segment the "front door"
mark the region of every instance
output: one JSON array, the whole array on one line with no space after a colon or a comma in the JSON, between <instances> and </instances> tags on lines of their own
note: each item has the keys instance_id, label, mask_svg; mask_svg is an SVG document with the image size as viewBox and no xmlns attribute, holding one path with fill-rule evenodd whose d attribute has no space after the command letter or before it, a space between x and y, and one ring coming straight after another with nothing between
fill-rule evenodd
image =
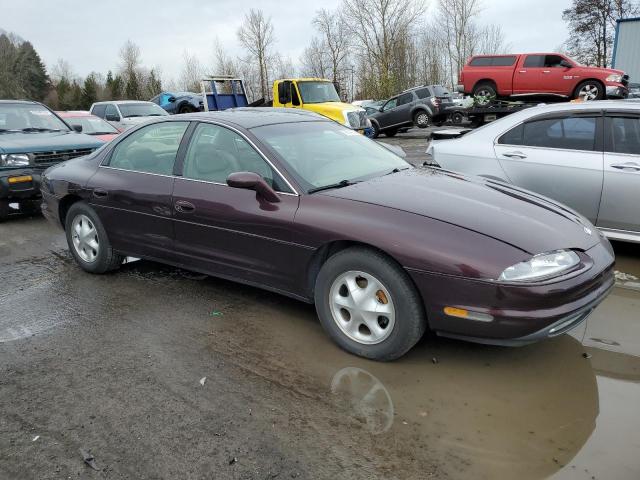
<instances>
[{"instance_id":1,"label":"front door","mask_svg":"<svg viewBox=\"0 0 640 480\"><path fill-rule=\"evenodd\" d=\"M202 122L196 128L184 159L181 177L176 178L173 193L173 203L175 218L175 243L177 255L185 266L262 285L268 285L284 291L292 291L300 289L294 283L296 276L294 256L297 249L292 244L292 224L299 199L275 171L242 135L226 127ZM227 177L233 172L256 172L279 193L281 202L269 203L253 190L233 188L226 184Z\"/></svg>"},{"instance_id":2,"label":"front door","mask_svg":"<svg viewBox=\"0 0 640 480\"><path fill-rule=\"evenodd\" d=\"M536 119L519 125L502 135L495 145L495 153L506 175L513 184L547 196L576 210L595 224L598 214L603 178L603 160L601 128L602 118L598 113L591 116L560 116L553 118Z\"/></svg>"},{"instance_id":3,"label":"front door","mask_svg":"<svg viewBox=\"0 0 640 480\"><path fill-rule=\"evenodd\" d=\"M93 190L90 203L97 212L109 235L109 239L115 249L132 255L172 259L173 253L173 208L171 200L174 178L172 168L189 122L165 122L147 126L134 132L118 143L94 176L89 180L87 188Z\"/></svg>"},{"instance_id":4,"label":"front door","mask_svg":"<svg viewBox=\"0 0 640 480\"><path fill-rule=\"evenodd\" d=\"M604 180L602 200L597 222L598 227L636 232L640 232L640 115L628 113L609 113L606 119L606 133L604 163Z\"/></svg>"}]
</instances>

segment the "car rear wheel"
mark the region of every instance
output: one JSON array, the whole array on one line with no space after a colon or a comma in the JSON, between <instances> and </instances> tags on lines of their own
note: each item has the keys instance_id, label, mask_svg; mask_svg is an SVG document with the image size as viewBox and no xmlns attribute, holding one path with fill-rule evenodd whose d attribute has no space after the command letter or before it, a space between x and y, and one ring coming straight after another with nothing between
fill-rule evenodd
<instances>
[{"instance_id":1,"label":"car rear wheel","mask_svg":"<svg viewBox=\"0 0 640 480\"><path fill-rule=\"evenodd\" d=\"M189 105L184 105L180 107L179 112L180 114L189 113L195 112L196 110Z\"/></svg>"},{"instance_id":2,"label":"car rear wheel","mask_svg":"<svg viewBox=\"0 0 640 480\"><path fill-rule=\"evenodd\" d=\"M599 82L595 81L585 81L578 85L576 89L575 98L580 99L584 101L600 100L604 98L604 88Z\"/></svg>"},{"instance_id":3,"label":"car rear wheel","mask_svg":"<svg viewBox=\"0 0 640 480\"><path fill-rule=\"evenodd\" d=\"M406 272L391 259L380 252L368 248L354 247L344 250L329 258L321 268L316 282L315 295L316 309L323 327L335 342L346 351L363 357L384 361L397 359L414 346L423 335L427 324L421 299Z\"/></svg>"},{"instance_id":4,"label":"car rear wheel","mask_svg":"<svg viewBox=\"0 0 640 480\"><path fill-rule=\"evenodd\" d=\"M497 97L497 93L496 88L493 84L489 83L481 83L476 85L473 91L473 95L476 99L477 104L482 106L484 105L488 105Z\"/></svg>"},{"instance_id":5,"label":"car rear wheel","mask_svg":"<svg viewBox=\"0 0 640 480\"><path fill-rule=\"evenodd\" d=\"M429 126L430 122L430 118L427 112L425 111L419 111L414 114L413 122L416 127L421 128L426 128Z\"/></svg>"},{"instance_id":6,"label":"car rear wheel","mask_svg":"<svg viewBox=\"0 0 640 480\"><path fill-rule=\"evenodd\" d=\"M70 251L78 264L83 270L92 273L102 273L116 269L121 265L123 257L112 250L105 230L96 213L90 206L83 202L79 202L72 205L66 214L65 225L66 236Z\"/></svg>"}]
</instances>

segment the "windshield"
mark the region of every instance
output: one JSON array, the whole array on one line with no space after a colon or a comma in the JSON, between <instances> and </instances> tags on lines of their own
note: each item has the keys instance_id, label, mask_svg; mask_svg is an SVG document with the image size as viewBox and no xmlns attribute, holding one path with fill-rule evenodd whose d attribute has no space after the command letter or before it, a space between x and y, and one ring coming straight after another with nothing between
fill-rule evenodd
<instances>
[{"instance_id":1,"label":"windshield","mask_svg":"<svg viewBox=\"0 0 640 480\"><path fill-rule=\"evenodd\" d=\"M274 149L307 191L344 181L351 182L377 177L391 172L395 169L399 170L409 168L409 164L374 141L348 128L330 122L322 121L280 124L258 127L251 130L261 141Z\"/></svg>"},{"instance_id":2,"label":"windshield","mask_svg":"<svg viewBox=\"0 0 640 480\"><path fill-rule=\"evenodd\" d=\"M123 117L125 118L147 116L160 116L169 115L166 111L157 105L153 103L122 103L117 105Z\"/></svg>"},{"instance_id":3,"label":"windshield","mask_svg":"<svg viewBox=\"0 0 640 480\"><path fill-rule=\"evenodd\" d=\"M112 134L117 134L118 130L108 123L100 118L92 116L80 116L76 117L67 117L67 122L74 125L82 125L82 132L89 135Z\"/></svg>"},{"instance_id":4,"label":"windshield","mask_svg":"<svg viewBox=\"0 0 640 480\"><path fill-rule=\"evenodd\" d=\"M34 104L4 103L0 103L0 133L8 131L41 131L56 130L69 131L69 127L49 110L42 105Z\"/></svg>"},{"instance_id":5,"label":"windshield","mask_svg":"<svg viewBox=\"0 0 640 480\"><path fill-rule=\"evenodd\" d=\"M298 81L298 87L303 103L341 102L336 90L332 82L310 81Z\"/></svg>"}]
</instances>

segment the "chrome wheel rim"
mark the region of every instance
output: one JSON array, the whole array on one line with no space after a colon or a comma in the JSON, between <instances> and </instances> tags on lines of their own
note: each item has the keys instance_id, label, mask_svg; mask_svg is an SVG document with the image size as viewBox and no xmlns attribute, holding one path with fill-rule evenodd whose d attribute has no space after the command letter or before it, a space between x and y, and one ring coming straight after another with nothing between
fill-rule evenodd
<instances>
[{"instance_id":1,"label":"chrome wheel rim","mask_svg":"<svg viewBox=\"0 0 640 480\"><path fill-rule=\"evenodd\" d=\"M72 242L75 250L78 255L84 262L91 263L95 261L99 253L99 239L97 229L91 219L85 215L81 214L76 216L73 220L71 228Z\"/></svg>"},{"instance_id":2,"label":"chrome wheel rim","mask_svg":"<svg viewBox=\"0 0 640 480\"><path fill-rule=\"evenodd\" d=\"M429 119L427 114L423 113L417 116L417 121L418 125L425 126L427 126L429 122Z\"/></svg>"},{"instance_id":3,"label":"chrome wheel rim","mask_svg":"<svg viewBox=\"0 0 640 480\"><path fill-rule=\"evenodd\" d=\"M389 291L384 284L372 275L359 271L347 271L337 277L332 283L329 294L329 304L333 320L342 332L349 338L357 343L369 345L380 343L386 339L392 332L395 324L395 310L394 303Z\"/></svg>"},{"instance_id":4,"label":"chrome wheel rim","mask_svg":"<svg viewBox=\"0 0 640 480\"><path fill-rule=\"evenodd\" d=\"M580 89L578 96L585 101L590 101L598 99L599 90L599 86L591 84L587 84Z\"/></svg>"}]
</instances>

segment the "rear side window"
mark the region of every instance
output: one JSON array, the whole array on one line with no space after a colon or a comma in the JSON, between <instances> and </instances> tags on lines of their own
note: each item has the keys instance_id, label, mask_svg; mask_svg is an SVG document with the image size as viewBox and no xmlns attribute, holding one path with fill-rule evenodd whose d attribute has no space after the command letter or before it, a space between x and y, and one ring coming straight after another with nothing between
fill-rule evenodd
<instances>
[{"instance_id":1,"label":"rear side window","mask_svg":"<svg viewBox=\"0 0 640 480\"><path fill-rule=\"evenodd\" d=\"M606 150L609 152L640 155L640 117L612 117L607 119L609 132Z\"/></svg>"},{"instance_id":2,"label":"rear side window","mask_svg":"<svg viewBox=\"0 0 640 480\"><path fill-rule=\"evenodd\" d=\"M591 151L595 150L596 130L597 117L566 117L561 118L538 120L525 123L501 137L498 143L517 145L563 149ZM518 128L522 130L519 132L514 130Z\"/></svg>"},{"instance_id":3,"label":"rear side window","mask_svg":"<svg viewBox=\"0 0 640 480\"><path fill-rule=\"evenodd\" d=\"M95 105L91 112L92 114L104 119L105 115L106 106L105 104L101 104L99 105Z\"/></svg>"},{"instance_id":4,"label":"rear side window","mask_svg":"<svg viewBox=\"0 0 640 480\"><path fill-rule=\"evenodd\" d=\"M154 174L169 175L173 173L174 164L180 143L187 128L189 122L164 122L166 123L153 124L136 131L127 137L116 146L111 156L108 166L121 169Z\"/></svg>"},{"instance_id":5,"label":"rear side window","mask_svg":"<svg viewBox=\"0 0 640 480\"><path fill-rule=\"evenodd\" d=\"M432 96L428 88L425 88L427 87L416 90L415 92L418 98L421 99L428 98Z\"/></svg>"},{"instance_id":6,"label":"rear side window","mask_svg":"<svg viewBox=\"0 0 640 480\"><path fill-rule=\"evenodd\" d=\"M470 63L471 66L513 66L516 61L517 56L494 56L492 57L475 57Z\"/></svg>"},{"instance_id":7,"label":"rear side window","mask_svg":"<svg viewBox=\"0 0 640 480\"><path fill-rule=\"evenodd\" d=\"M524 64L522 65L525 67L532 68L543 67L545 62L545 56L543 55L528 55L525 60Z\"/></svg>"}]
</instances>

